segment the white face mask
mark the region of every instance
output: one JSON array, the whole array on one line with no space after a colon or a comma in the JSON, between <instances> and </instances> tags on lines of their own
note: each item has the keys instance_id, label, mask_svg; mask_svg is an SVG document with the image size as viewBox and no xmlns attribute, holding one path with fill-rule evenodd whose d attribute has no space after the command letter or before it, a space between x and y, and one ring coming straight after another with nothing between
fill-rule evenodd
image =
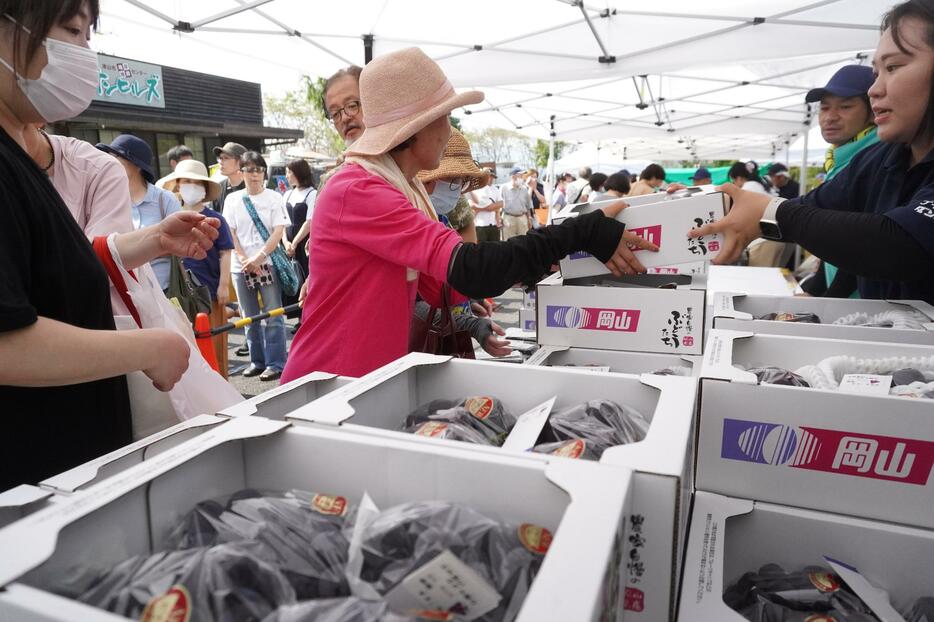
<instances>
[{"instance_id":1,"label":"white face mask","mask_svg":"<svg viewBox=\"0 0 934 622\"><path fill-rule=\"evenodd\" d=\"M200 205L204 200L206 195L206 190L202 184L182 183L179 188L179 192L185 205L190 206Z\"/></svg>"},{"instance_id":2,"label":"white face mask","mask_svg":"<svg viewBox=\"0 0 934 622\"><path fill-rule=\"evenodd\" d=\"M43 43L47 52L48 62L38 79L28 79L18 74L11 65L0 57L0 63L15 75L18 86L41 117L47 122L57 122L75 117L86 109L97 92L99 81L99 70L97 60L97 53L93 50L54 39L48 38ZM5 16L11 21L16 22L11 17ZM26 28L19 26L28 32Z\"/></svg>"},{"instance_id":3,"label":"white face mask","mask_svg":"<svg viewBox=\"0 0 934 622\"><path fill-rule=\"evenodd\" d=\"M437 214L442 215L446 215L452 211L456 205L461 195L460 188L450 189L450 183L442 180L437 181L434 189L430 196L431 202Z\"/></svg>"}]
</instances>

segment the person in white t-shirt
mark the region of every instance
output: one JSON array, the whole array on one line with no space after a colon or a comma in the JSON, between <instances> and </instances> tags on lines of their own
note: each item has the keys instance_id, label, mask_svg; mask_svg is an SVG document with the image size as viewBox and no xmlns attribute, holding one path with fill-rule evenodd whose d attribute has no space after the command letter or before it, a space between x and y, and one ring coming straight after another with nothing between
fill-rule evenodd
<instances>
[{"instance_id":1,"label":"person in white t-shirt","mask_svg":"<svg viewBox=\"0 0 934 622\"><path fill-rule=\"evenodd\" d=\"M223 215L231 230L234 246L231 270L243 317L253 316L282 306L282 289L269 257L282 239L285 228L291 223L281 194L265 187L266 162L258 152L248 151L239 160L246 187L227 196L224 203ZM259 375L262 381L278 380L286 362L286 337L283 317L278 316L264 320L265 328L254 322L247 326L246 338L249 349L251 364L242 374L247 377ZM263 236L250 213L249 202L269 236ZM262 307L258 298L262 297Z\"/></svg>"},{"instance_id":2,"label":"person in white t-shirt","mask_svg":"<svg viewBox=\"0 0 934 622\"><path fill-rule=\"evenodd\" d=\"M483 171L487 174L486 183L484 187L469 193L468 201L474 213L477 239L481 242L500 241L500 229L501 225L500 214L503 204L502 197L498 187L494 185L495 177L490 169L484 168Z\"/></svg>"}]
</instances>

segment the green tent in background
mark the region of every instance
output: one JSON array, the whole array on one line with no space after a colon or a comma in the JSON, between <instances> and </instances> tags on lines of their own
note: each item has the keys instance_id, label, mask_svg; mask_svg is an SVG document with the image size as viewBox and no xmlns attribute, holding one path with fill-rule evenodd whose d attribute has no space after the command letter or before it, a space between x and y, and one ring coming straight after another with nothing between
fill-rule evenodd
<instances>
[{"instance_id":1,"label":"green tent in background","mask_svg":"<svg viewBox=\"0 0 934 622\"><path fill-rule=\"evenodd\" d=\"M698 167L692 168L683 168L665 169L666 177L665 182L670 183L680 182L691 186L693 182L692 178ZM727 173L730 167L708 167L712 177L712 184L720 184L728 182ZM761 178L767 174L768 167L773 163L769 162L759 166L759 172Z\"/></svg>"}]
</instances>

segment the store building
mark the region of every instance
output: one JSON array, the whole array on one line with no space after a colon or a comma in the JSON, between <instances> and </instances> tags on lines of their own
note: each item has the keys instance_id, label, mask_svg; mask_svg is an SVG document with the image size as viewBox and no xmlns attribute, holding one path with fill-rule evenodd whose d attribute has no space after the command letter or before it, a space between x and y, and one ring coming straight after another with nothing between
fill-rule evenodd
<instances>
[{"instance_id":1,"label":"store building","mask_svg":"<svg viewBox=\"0 0 934 622\"><path fill-rule=\"evenodd\" d=\"M110 143L118 134L131 133L145 140L157 155L157 177L171 172L165 152L179 144L186 144L198 159L210 166L215 163L212 148L233 140L251 149L263 151L271 146L290 144L304 137L302 130L264 127L261 84L103 55L99 57L100 81L97 95L87 110L74 119L54 124L49 130L57 134L72 136L94 144L100 142Z\"/></svg>"}]
</instances>

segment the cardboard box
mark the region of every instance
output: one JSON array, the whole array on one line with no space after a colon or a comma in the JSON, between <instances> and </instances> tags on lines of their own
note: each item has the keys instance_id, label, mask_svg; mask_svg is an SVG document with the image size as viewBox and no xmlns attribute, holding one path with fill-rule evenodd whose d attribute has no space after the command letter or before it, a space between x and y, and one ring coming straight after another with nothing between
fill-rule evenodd
<instances>
[{"instance_id":1,"label":"cardboard box","mask_svg":"<svg viewBox=\"0 0 934 622\"><path fill-rule=\"evenodd\" d=\"M631 206L623 210L616 218L626 224L626 229L659 246L659 252L639 250L633 252L646 268L670 266L708 260L719 252L723 239L719 234L691 240L686 236L690 230L704 224L722 219L727 212L729 199L724 193L710 193L682 199ZM611 273L604 264L589 254L578 251L560 261L561 274L566 278L577 278ZM610 200L567 207L555 216L555 222L599 209Z\"/></svg>"},{"instance_id":2,"label":"cardboard box","mask_svg":"<svg viewBox=\"0 0 934 622\"><path fill-rule=\"evenodd\" d=\"M0 493L0 528L24 517L55 501L57 495L51 491L36 486L23 484Z\"/></svg>"},{"instance_id":3,"label":"cardboard box","mask_svg":"<svg viewBox=\"0 0 934 622\"><path fill-rule=\"evenodd\" d=\"M769 563L780 564L786 571L799 570L809 565L829 567L824 555L855 567L872 585L886 591L895 609L906 613L917 598L931 595L930 563L934 556L934 532L845 516L739 499L698 491L695 496L688 547L686 554L678 620L684 622L746 622L744 618L723 601L724 590L735 583L745 572L754 571Z\"/></svg>"},{"instance_id":4,"label":"cardboard box","mask_svg":"<svg viewBox=\"0 0 934 622\"><path fill-rule=\"evenodd\" d=\"M522 306L525 308L534 309L536 305L536 294L535 290L529 291L523 291L523 301Z\"/></svg>"},{"instance_id":5,"label":"cardboard box","mask_svg":"<svg viewBox=\"0 0 934 622\"><path fill-rule=\"evenodd\" d=\"M172 527L198 502L249 488L276 490L296 489L343 496L355 504L366 491L381 509L405 502L441 499L463 503L492 518L513 523L530 523L547 528L555 536L517 619L523 622L546 620L621 620L622 600L620 585L630 492L628 470L569 460L540 461L392 440L308 427L257 417L245 417L227 421L157 457L0 530L0 619L21 621L98 621L123 619L52 593L50 588L74 576L75 568L93 564L106 569L129 557L159 550Z\"/></svg>"},{"instance_id":6,"label":"cardboard box","mask_svg":"<svg viewBox=\"0 0 934 622\"><path fill-rule=\"evenodd\" d=\"M567 279L556 273L538 283L537 331L539 343L543 345L574 346L599 349L698 355L703 352L706 281L703 276L673 275L639 275L628 277L607 276ZM678 289L664 289L656 286L674 283Z\"/></svg>"},{"instance_id":7,"label":"cardboard box","mask_svg":"<svg viewBox=\"0 0 934 622\"><path fill-rule=\"evenodd\" d=\"M519 310L519 328L524 331L536 331L536 313L535 308L528 308L524 307Z\"/></svg>"},{"instance_id":8,"label":"cardboard box","mask_svg":"<svg viewBox=\"0 0 934 622\"><path fill-rule=\"evenodd\" d=\"M672 367L685 367L692 370L692 376L699 376L701 356L682 356L666 354L643 353L570 347L566 346L542 346L538 351L526 360L525 364L530 365L554 367L572 367L586 370L594 368L615 373L637 374L650 373Z\"/></svg>"},{"instance_id":9,"label":"cardboard box","mask_svg":"<svg viewBox=\"0 0 934 622\"><path fill-rule=\"evenodd\" d=\"M555 409L599 398L609 399L636 409L651 422L644 441L607 449L600 463L636 470L633 480L633 502L630 521L640 529L639 538L627 545L627 620L660 621L672 619L692 477L693 459L692 454L696 381L692 378L649 375L635 376L533 366L510 366L412 353L290 414L289 420L332 426L386 440L399 440L431 446L498 454L508 453L506 448L487 447L412 435L398 431L407 415L420 405L435 399L484 395L498 397L509 411L517 416L556 396ZM519 455L531 460L548 460L550 456L520 450Z\"/></svg>"},{"instance_id":10,"label":"cardboard box","mask_svg":"<svg viewBox=\"0 0 934 622\"><path fill-rule=\"evenodd\" d=\"M707 275L709 263L704 261L700 261L668 266L661 266L646 269L648 274L678 274L701 275Z\"/></svg>"},{"instance_id":11,"label":"cardboard box","mask_svg":"<svg viewBox=\"0 0 934 622\"><path fill-rule=\"evenodd\" d=\"M701 376L696 488L721 494L934 528L934 480L930 477L934 459L934 401L884 395L877 396L801 387L758 384L755 375L732 366L776 366L793 371L835 355L869 358L934 356L934 347L794 337L715 330L709 334Z\"/></svg>"},{"instance_id":12,"label":"cardboard box","mask_svg":"<svg viewBox=\"0 0 934 622\"><path fill-rule=\"evenodd\" d=\"M69 494L102 481L134 465L152 458L210 429L227 418L256 415L267 418L282 420L285 414L330 392L348 383L354 379L321 372L314 372L223 410L217 415L202 415L180 423L62 473L40 481L40 487L59 494Z\"/></svg>"},{"instance_id":13,"label":"cardboard box","mask_svg":"<svg viewBox=\"0 0 934 622\"><path fill-rule=\"evenodd\" d=\"M922 301L898 301L797 297L792 296L780 297L747 295L738 293L717 293L713 300L713 328L725 329L784 335L897 343L934 345L934 307ZM916 330L892 328L839 325L832 324L836 319L857 313L864 313L871 316L881 312L913 310L927 317L928 321ZM819 324L757 320L753 318L774 312L815 313L823 323Z\"/></svg>"}]
</instances>

